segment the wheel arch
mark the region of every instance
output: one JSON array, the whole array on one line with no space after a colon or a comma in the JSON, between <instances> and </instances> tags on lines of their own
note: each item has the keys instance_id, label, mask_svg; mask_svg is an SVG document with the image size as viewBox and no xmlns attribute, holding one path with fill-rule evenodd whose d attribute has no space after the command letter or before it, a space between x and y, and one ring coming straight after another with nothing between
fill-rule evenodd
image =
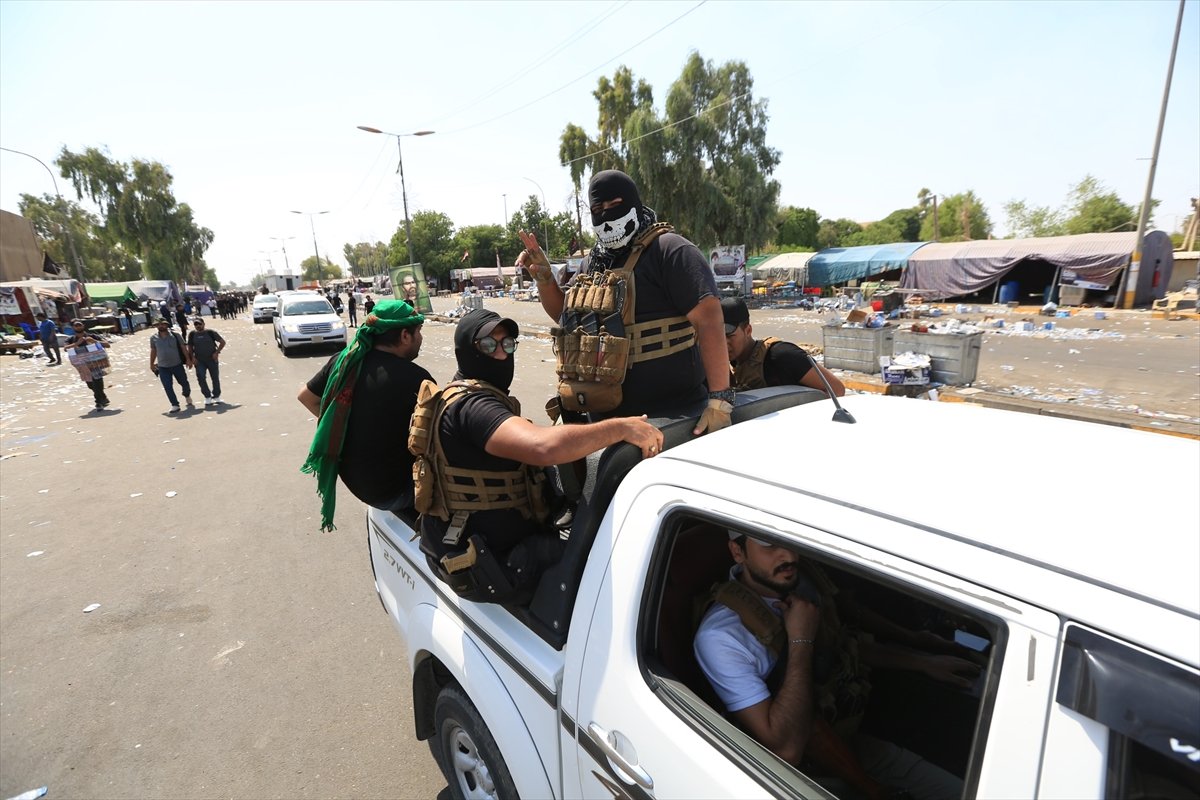
<instances>
[{"instance_id":1,"label":"wheel arch","mask_svg":"<svg viewBox=\"0 0 1200 800\"><path fill-rule=\"evenodd\" d=\"M409 646L414 648L412 667L413 680L412 689L415 730L418 739L426 740L435 734L434 709L438 694L445 685L456 684L475 707L490 731L522 797L556 797L558 793L547 770L551 766L557 776L558 766L544 764L525 720L504 683L478 645L449 617L430 606L424 606L415 613L408 627L410 634L420 629L430 634L430 641L420 645L410 639Z\"/></svg>"}]
</instances>

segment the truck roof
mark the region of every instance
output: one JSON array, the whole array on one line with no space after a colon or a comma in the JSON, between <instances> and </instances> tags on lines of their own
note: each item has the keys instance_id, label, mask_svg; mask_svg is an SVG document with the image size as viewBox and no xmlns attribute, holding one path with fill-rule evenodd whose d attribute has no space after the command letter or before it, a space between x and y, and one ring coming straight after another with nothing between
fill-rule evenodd
<instances>
[{"instance_id":1,"label":"truck roof","mask_svg":"<svg viewBox=\"0 0 1200 800\"><path fill-rule=\"evenodd\" d=\"M750 420L667 451L661 457L719 469L763 483L860 507L1033 563L1082 576L1093 582L1200 619L1200 538L1197 520L1197 490L1200 485L1200 443L1176 437L963 404L856 395L843 400L858 424L832 423L833 404L814 402Z\"/></svg>"}]
</instances>

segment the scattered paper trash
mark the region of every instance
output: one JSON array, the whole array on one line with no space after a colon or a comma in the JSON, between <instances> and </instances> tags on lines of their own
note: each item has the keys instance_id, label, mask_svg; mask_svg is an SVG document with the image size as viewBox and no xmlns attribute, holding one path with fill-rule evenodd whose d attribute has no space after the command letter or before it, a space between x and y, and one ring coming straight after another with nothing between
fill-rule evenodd
<instances>
[{"instance_id":1,"label":"scattered paper trash","mask_svg":"<svg viewBox=\"0 0 1200 800\"><path fill-rule=\"evenodd\" d=\"M83 613L89 613L101 607L99 603L92 603L87 606L83 609Z\"/></svg>"},{"instance_id":2,"label":"scattered paper trash","mask_svg":"<svg viewBox=\"0 0 1200 800\"><path fill-rule=\"evenodd\" d=\"M40 494L45 494L49 493L50 489L42 489L37 491Z\"/></svg>"},{"instance_id":3,"label":"scattered paper trash","mask_svg":"<svg viewBox=\"0 0 1200 800\"><path fill-rule=\"evenodd\" d=\"M172 498L178 495L176 491L169 491L164 495L168 498Z\"/></svg>"},{"instance_id":4,"label":"scattered paper trash","mask_svg":"<svg viewBox=\"0 0 1200 800\"><path fill-rule=\"evenodd\" d=\"M26 558L32 557L36 557L42 555L45 551L40 550L36 550L31 552L27 554Z\"/></svg>"},{"instance_id":5,"label":"scattered paper trash","mask_svg":"<svg viewBox=\"0 0 1200 800\"><path fill-rule=\"evenodd\" d=\"M139 492L129 494L130 498L134 498L138 497L143 496L143 493Z\"/></svg>"}]
</instances>

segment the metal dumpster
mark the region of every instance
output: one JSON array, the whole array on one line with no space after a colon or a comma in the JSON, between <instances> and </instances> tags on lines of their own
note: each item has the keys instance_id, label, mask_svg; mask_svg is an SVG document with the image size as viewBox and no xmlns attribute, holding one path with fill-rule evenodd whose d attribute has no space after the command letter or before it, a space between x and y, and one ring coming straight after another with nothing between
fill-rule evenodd
<instances>
[{"instance_id":1,"label":"metal dumpster","mask_svg":"<svg viewBox=\"0 0 1200 800\"><path fill-rule=\"evenodd\" d=\"M964 385L973 383L976 378L983 333L953 334L917 333L910 331L898 331L894 338L894 353L912 352L929 355L931 360L931 377L933 381L949 385Z\"/></svg>"},{"instance_id":2,"label":"metal dumpster","mask_svg":"<svg viewBox=\"0 0 1200 800\"><path fill-rule=\"evenodd\" d=\"M878 328L849 328L836 325L830 325L822 327L822 344L824 356L824 364L826 368L851 370L867 374L876 374L881 372L879 361L880 356L890 356L893 352L893 339L896 333L896 327L888 325Z\"/></svg>"}]
</instances>

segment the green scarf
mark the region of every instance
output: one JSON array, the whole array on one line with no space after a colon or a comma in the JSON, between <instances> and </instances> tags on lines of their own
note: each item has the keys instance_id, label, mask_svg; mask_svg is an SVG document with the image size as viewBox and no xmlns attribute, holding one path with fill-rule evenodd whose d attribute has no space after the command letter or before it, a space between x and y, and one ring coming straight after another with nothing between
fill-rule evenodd
<instances>
[{"instance_id":1,"label":"green scarf","mask_svg":"<svg viewBox=\"0 0 1200 800\"><path fill-rule=\"evenodd\" d=\"M420 325L425 319L406 302L393 299L378 301L357 331L354 340L339 354L330 371L322 397L318 422L307 459L301 469L303 473L316 475L318 483L317 490L322 500L321 531L334 531L333 519L336 503L336 483L343 445L353 401L353 394L362 362L374 346L376 335L395 329Z\"/></svg>"}]
</instances>

